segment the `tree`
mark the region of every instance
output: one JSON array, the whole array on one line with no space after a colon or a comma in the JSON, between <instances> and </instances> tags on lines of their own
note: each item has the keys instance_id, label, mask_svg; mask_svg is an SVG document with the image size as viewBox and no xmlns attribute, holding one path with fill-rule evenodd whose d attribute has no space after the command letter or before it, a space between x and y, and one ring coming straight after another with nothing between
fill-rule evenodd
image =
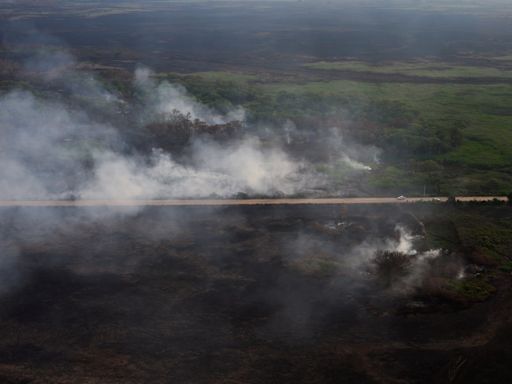
<instances>
[{"instance_id":1,"label":"tree","mask_svg":"<svg viewBox=\"0 0 512 384\"><path fill-rule=\"evenodd\" d=\"M456 197L453 195L449 195L447 201L447 203L451 205L455 205L457 202Z\"/></svg>"},{"instance_id":2,"label":"tree","mask_svg":"<svg viewBox=\"0 0 512 384\"><path fill-rule=\"evenodd\" d=\"M409 255L395 251L377 251L376 255L373 261L377 277L383 282L385 286L391 286L396 281L407 275L411 265L411 259Z\"/></svg>"},{"instance_id":3,"label":"tree","mask_svg":"<svg viewBox=\"0 0 512 384\"><path fill-rule=\"evenodd\" d=\"M461 130L459 126L455 126L450 129L449 136L450 147L455 148L461 145L463 140L463 135Z\"/></svg>"}]
</instances>

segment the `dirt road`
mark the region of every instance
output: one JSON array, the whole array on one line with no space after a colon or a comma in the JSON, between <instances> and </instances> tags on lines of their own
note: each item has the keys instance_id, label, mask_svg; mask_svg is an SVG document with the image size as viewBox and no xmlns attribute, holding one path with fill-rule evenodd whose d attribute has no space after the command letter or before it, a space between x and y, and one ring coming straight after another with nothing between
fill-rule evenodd
<instances>
[{"instance_id":1,"label":"dirt road","mask_svg":"<svg viewBox=\"0 0 512 384\"><path fill-rule=\"evenodd\" d=\"M264 205L325 205L358 204L404 204L418 202L446 202L447 197L406 198L401 200L396 198L388 197L356 197L352 198L292 198L260 199L184 199L162 200L53 200L0 200L0 207L99 207L103 206L107 207L154 206L241 206ZM468 197L457 197L457 201L489 201L495 199L502 201L506 201L507 197L497 196L470 196Z\"/></svg>"}]
</instances>

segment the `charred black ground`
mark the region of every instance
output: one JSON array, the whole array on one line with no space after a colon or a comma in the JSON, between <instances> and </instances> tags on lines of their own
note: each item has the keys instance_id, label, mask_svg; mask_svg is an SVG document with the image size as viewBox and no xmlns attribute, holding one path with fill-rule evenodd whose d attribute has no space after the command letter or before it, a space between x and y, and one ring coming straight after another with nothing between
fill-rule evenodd
<instances>
[{"instance_id":1,"label":"charred black ground","mask_svg":"<svg viewBox=\"0 0 512 384\"><path fill-rule=\"evenodd\" d=\"M0 381L7 383L178 383L298 383L485 382L504 382L511 378L508 343L512 340L510 324L510 279L508 262L474 241L480 234L467 235L466 221L490 223L485 234L496 242L505 233L491 233L492 225L510 220L512 213L506 206L456 206L362 207L310 207L152 208L137 212L102 212L91 209L3 209L1 216L3 257L0 326ZM449 279L446 267L441 272L435 263L406 294L392 289L399 276L390 285L373 269L374 257L358 265L350 255L354 247L398 239L397 225L418 236L415 246L418 250L444 245L443 265L463 265L465 279ZM472 292L464 283L484 279Z\"/></svg>"},{"instance_id":2,"label":"charred black ground","mask_svg":"<svg viewBox=\"0 0 512 384\"><path fill-rule=\"evenodd\" d=\"M0 384L279 383L512 383L512 279L512 6L508 0L372 0L230 1L118 0L0 0L0 199L4 201L50 200L62 204L122 200L387 196L389 205L102 208L0 208ZM455 196L508 196L508 202L457 203ZM412 195L430 199L430 203L410 203Z\"/></svg>"}]
</instances>

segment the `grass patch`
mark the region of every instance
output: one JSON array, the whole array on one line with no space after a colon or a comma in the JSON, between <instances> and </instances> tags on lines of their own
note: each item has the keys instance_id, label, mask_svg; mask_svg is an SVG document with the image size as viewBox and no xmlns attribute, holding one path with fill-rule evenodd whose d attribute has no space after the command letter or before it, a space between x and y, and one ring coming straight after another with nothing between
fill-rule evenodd
<instances>
[{"instance_id":1,"label":"grass patch","mask_svg":"<svg viewBox=\"0 0 512 384\"><path fill-rule=\"evenodd\" d=\"M467 248L474 248L483 249L487 253L498 261L502 262L511 255L509 253L512 248L512 228L501 222L497 222L481 216L476 216L460 215L455 220L459 236L463 245Z\"/></svg>"},{"instance_id":2,"label":"grass patch","mask_svg":"<svg viewBox=\"0 0 512 384\"><path fill-rule=\"evenodd\" d=\"M205 72L192 75L167 75L170 80L180 82L203 103L222 110L228 110L236 105L242 105L248 113L249 119L256 122L282 122L286 120L317 119L319 125L330 116L340 121L347 118L357 121L371 121L379 126L379 130L368 139L383 150L383 165L368 177L368 188L379 193L421 193L425 184L431 193L494 194L508 193L512 187L512 85L504 84L482 85L452 84L371 83L341 80L331 81L308 81L292 83L284 81L259 82L254 75L224 72ZM444 167L432 185L432 175L410 168L410 160L434 160ZM454 126L460 127L461 139L454 146L449 139ZM339 182L345 179L344 172L331 169L332 176ZM356 135L365 135L364 131L359 130Z\"/></svg>"},{"instance_id":3,"label":"grass patch","mask_svg":"<svg viewBox=\"0 0 512 384\"><path fill-rule=\"evenodd\" d=\"M441 220L433 220L424 222L426 231L426 239L429 249L444 249L453 250L460 247L460 241L456 227L452 221L448 219L443 219Z\"/></svg>"},{"instance_id":4,"label":"grass patch","mask_svg":"<svg viewBox=\"0 0 512 384\"><path fill-rule=\"evenodd\" d=\"M431 78L480 78L484 77L509 79L512 78L512 71L504 69L492 67L469 66L453 65L446 63L424 61L406 62L394 62L383 64L372 64L359 61L340 61L338 62L320 62L305 64L307 68L323 70L331 70L358 72L365 72L381 74L415 76Z\"/></svg>"},{"instance_id":5,"label":"grass patch","mask_svg":"<svg viewBox=\"0 0 512 384\"><path fill-rule=\"evenodd\" d=\"M448 286L457 294L461 296L465 299L473 302L484 301L494 293L496 289L493 285L489 283L487 278L483 276L477 276L479 277L474 277L457 281L451 281Z\"/></svg>"},{"instance_id":6,"label":"grass patch","mask_svg":"<svg viewBox=\"0 0 512 384\"><path fill-rule=\"evenodd\" d=\"M341 263L331 257L319 255L320 256L307 256L300 259L291 262L290 267L304 275L320 277L330 277L335 275L339 272L342 267Z\"/></svg>"},{"instance_id":7,"label":"grass patch","mask_svg":"<svg viewBox=\"0 0 512 384\"><path fill-rule=\"evenodd\" d=\"M500 270L507 273L512 273L512 261L509 260L505 262L500 266Z\"/></svg>"}]
</instances>

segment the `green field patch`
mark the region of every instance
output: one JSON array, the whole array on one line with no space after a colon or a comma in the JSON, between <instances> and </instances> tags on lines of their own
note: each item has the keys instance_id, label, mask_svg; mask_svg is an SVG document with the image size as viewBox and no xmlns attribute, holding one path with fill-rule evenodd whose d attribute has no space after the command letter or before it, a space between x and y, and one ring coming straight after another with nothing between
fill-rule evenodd
<instances>
[{"instance_id":1,"label":"green field patch","mask_svg":"<svg viewBox=\"0 0 512 384\"><path fill-rule=\"evenodd\" d=\"M444 157L446 160L463 165L489 168L505 166L508 164L508 159L503 154L496 150L495 146L485 141L478 141L474 140L467 140L457 149Z\"/></svg>"},{"instance_id":2,"label":"green field patch","mask_svg":"<svg viewBox=\"0 0 512 384\"><path fill-rule=\"evenodd\" d=\"M493 78L512 78L512 71L493 67L452 65L447 63L423 61L381 63L375 64L358 61L339 61L327 62L326 61L313 63L305 64L307 68L323 70L340 71L365 72L390 75L401 75L434 78L480 78L484 77Z\"/></svg>"},{"instance_id":3,"label":"green field patch","mask_svg":"<svg viewBox=\"0 0 512 384\"><path fill-rule=\"evenodd\" d=\"M502 223L497 224L492 220L488 220L481 216L471 216L465 215L463 216L458 216L455 220L460 240L463 245L468 248L475 248L483 250L490 256L495 258L497 262L502 262L512 256L508 253L512 246L512 227L502 225Z\"/></svg>"},{"instance_id":4,"label":"green field patch","mask_svg":"<svg viewBox=\"0 0 512 384\"><path fill-rule=\"evenodd\" d=\"M429 248L434 249L445 249L452 250L460 247L460 241L457 229L453 221L446 219L441 220L425 221L424 223L426 231L426 238Z\"/></svg>"},{"instance_id":5,"label":"green field patch","mask_svg":"<svg viewBox=\"0 0 512 384\"><path fill-rule=\"evenodd\" d=\"M421 194L425 189L432 194L483 194L502 193L512 190L512 85L504 84L483 85L465 84L424 84L394 82L374 83L343 80L323 81L302 79L290 83L290 77L267 73L251 73L218 71L189 74L162 73L158 77L184 86L199 101L222 112L227 112L240 105L245 109L249 123L268 124L276 129L288 119L296 122L305 121L315 129L339 123L342 127L346 120L368 122L379 128L373 131L357 130L356 137L383 149L382 164L361 179L369 191L384 194L407 193L412 195ZM333 183L342 184L352 177L351 172L339 164L315 164L321 173L327 174ZM441 167L435 173L413 166L417 161L435 160ZM454 130L459 137L454 138Z\"/></svg>"},{"instance_id":6,"label":"green field patch","mask_svg":"<svg viewBox=\"0 0 512 384\"><path fill-rule=\"evenodd\" d=\"M450 282L449 286L453 291L467 300L476 302L485 300L495 292L496 288L489 282L487 277L483 276L474 277Z\"/></svg>"}]
</instances>

